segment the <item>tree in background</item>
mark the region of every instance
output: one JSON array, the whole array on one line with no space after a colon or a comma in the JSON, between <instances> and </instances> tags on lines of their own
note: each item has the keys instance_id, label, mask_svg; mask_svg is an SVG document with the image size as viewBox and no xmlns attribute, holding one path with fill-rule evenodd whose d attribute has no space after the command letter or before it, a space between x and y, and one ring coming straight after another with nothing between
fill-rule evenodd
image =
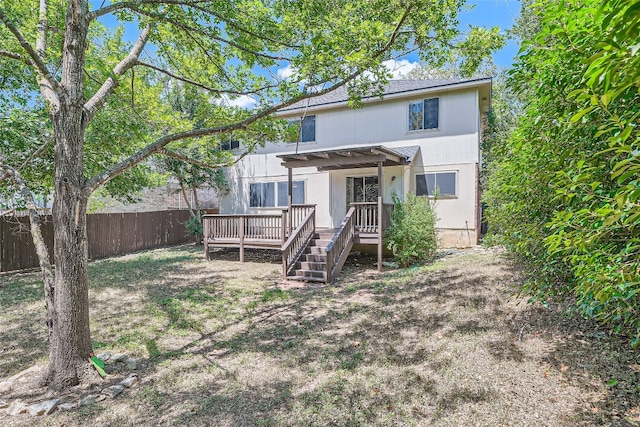
<instances>
[{"instance_id":1,"label":"tree in background","mask_svg":"<svg viewBox=\"0 0 640 427\"><path fill-rule=\"evenodd\" d=\"M573 299L580 314L609 323L613 331L631 335L633 345L640 343L640 317L638 313L640 282L640 173L638 120L640 116L640 54L640 2L611 0L605 2L572 0L541 3L526 2L520 29L525 38L509 82L527 106L514 131L504 142L494 145L494 158L485 200L489 206L489 220L496 238L529 267L526 289L536 300L545 301L555 297Z\"/></svg>"},{"instance_id":2,"label":"tree in background","mask_svg":"<svg viewBox=\"0 0 640 427\"><path fill-rule=\"evenodd\" d=\"M0 74L11 86L3 95L11 106L38 112L51 133L51 140L30 151L24 164L13 160L19 148L14 144L4 146L3 179L23 182L27 189L36 184L42 171L35 164L41 161L49 172L48 181L53 190L55 284L46 294L50 332L50 358L44 381L51 389L62 389L78 383L86 370L86 360L92 350L89 323L86 216L89 196L102 186L116 194L125 195L144 180L149 171L147 159L157 154L185 158L178 150L181 143L206 144L209 138L232 132L241 133L249 151L263 140L278 140L286 125L272 116L278 109L347 85L353 105L365 93L380 93L389 73L381 62L417 49L423 60L436 63L447 57L458 35L456 16L464 0L393 0L275 1L153 0L115 1L91 10L88 0L70 0L62 3L45 0L20 2L3 2L0 8ZM173 109L166 93L178 84L190 86L199 100L192 119ZM469 55L464 62L473 68L491 50L477 47L485 41L485 31L479 30L456 47ZM249 97L255 102L253 109L224 107L224 103ZM137 30L137 39L132 44L124 40L125 24ZM100 21L109 14L120 26L113 30L106 29ZM291 71L277 75L279 68Z\"/></svg>"}]
</instances>

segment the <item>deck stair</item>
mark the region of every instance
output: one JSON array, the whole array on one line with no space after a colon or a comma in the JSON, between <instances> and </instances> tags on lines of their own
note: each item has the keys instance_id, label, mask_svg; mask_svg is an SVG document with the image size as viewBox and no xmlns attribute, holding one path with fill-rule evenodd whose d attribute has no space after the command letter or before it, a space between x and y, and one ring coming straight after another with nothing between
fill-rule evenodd
<instances>
[{"instance_id":1,"label":"deck stair","mask_svg":"<svg viewBox=\"0 0 640 427\"><path fill-rule=\"evenodd\" d=\"M326 248L335 234L336 229L318 229L315 234L294 266L287 274L287 279L292 280L296 280L322 282L326 280L327 263L326 262Z\"/></svg>"}]
</instances>

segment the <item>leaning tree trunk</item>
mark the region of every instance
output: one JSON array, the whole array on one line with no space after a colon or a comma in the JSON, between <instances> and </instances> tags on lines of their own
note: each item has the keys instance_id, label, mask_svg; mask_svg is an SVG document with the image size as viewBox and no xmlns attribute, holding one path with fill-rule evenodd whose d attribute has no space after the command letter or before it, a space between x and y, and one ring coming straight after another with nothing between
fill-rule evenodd
<instances>
[{"instance_id":1,"label":"leaning tree trunk","mask_svg":"<svg viewBox=\"0 0 640 427\"><path fill-rule=\"evenodd\" d=\"M86 193L83 162L85 122L83 112L84 101L83 90L83 78L88 22L86 18L87 2L69 2L69 8L77 8L67 13L67 19L63 55L61 83L65 91L58 111L52 114L55 142L54 202L53 207L55 281L53 331L50 346L50 359L45 381L51 389L62 389L79 383L91 351L89 320L88 277L87 271L88 263L86 221L88 198Z\"/></svg>"}]
</instances>

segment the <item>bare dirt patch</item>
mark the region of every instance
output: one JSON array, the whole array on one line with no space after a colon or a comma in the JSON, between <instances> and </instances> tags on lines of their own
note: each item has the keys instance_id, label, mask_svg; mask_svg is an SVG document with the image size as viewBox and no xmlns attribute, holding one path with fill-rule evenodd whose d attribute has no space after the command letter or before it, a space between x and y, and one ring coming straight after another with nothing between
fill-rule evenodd
<instances>
[{"instance_id":1,"label":"bare dirt patch","mask_svg":"<svg viewBox=\"0 0 640 427\"><path fill-rule=\"evenodd\" d=\"M212 261L205 261L198 250L186 246L136 254L90 264L92 335L96 352L126 353L137 361L134 369L121 364L107 364L108 378L58 396L61 403L116 383L134 370L139 376L138 383L118 396L68 412L56 412L46 417L8 416L0 409L0 425L131 426L174 425L285 426L312 425L507 426L640 425L639 354L624 342L614 341L593 325L566 316L562 307L532 306L512 295L520 279L517 270L497 253L481 249L445 252L434 264L377 273L374 259L361 254L351 257L335 285L282 282L279 253L267 251L248 251L241 265L236 251L216 251ZM0 381L34 365L46 363L47 348L41 285L37 273L0 277ZM0 394L0 400L37 402L46 398L44 390L33 387L33 372L9 391Z\"/></svg>"}]
</instances>

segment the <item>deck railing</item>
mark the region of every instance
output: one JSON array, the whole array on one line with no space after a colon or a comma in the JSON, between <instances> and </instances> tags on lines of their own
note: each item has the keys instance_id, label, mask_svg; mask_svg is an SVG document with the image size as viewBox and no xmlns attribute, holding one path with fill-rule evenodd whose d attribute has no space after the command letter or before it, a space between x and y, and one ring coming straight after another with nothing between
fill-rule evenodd
<instances>
[{"instance_id":1,"label":"deck railing","mask_svg":"<svg viewBox=\"0 0 640 427\"><path fill-rule=\"evenodd\" d=\"M357 202L350 205L355 209L354 216L355 228L359 233L368 234L378 234L378 224L379 220L378 215L378 202ZM383 204L382 227L383 231L389 227L391 222L391 213L393 210L394 204Z\"/></svg>"},{"instance_id":2,"label":"deck railing","mask_svg":"<svg viewBox=\"0 0 640 427\"><path fill-rule=\"evenodd\" d=\"M339 273L353 245L355 233L355 216L356 208L352 206L349 210L342 223L327 246L326 251L326 262L325 283L332 283L337 274Z\"/></svg>"},{"instance_id":3,"label":"deck railing","mask_svg":"<svg viewBox=\"0 0 640 427\"><path fill-rule=\"evenodd\" d=\"M294 265L313 237L316 231L315 212L315 206L310 209L297 227L293 231L281 248L282 252L283 268L283 276L286 277L288 273Z\"/></svg>"},{"instance_id":4,"label":"deck railing","mask_svg":"<svg viewBox=\"0 0 640 427\"><path fill-rule=\"evenodd\" d=\"M203 218L204 236L219 239L243 239L284 240L283 230L284 231L282 215L272 214L268 215L205 215Z\"/></svg>"},{"instance_id":5,"label":"deck railing","mask_svg":"<svg viewBox=\"0 0 640 427\"><path fill-rule=\"evenodd\" d=\"M289 226L291 230L295 229L303 220L309 211L315 208L316 205L310 204L297 204L291 206L291 213L289 216L288 208L283 210L283 215L287 217L287 221L286 222ZM289 235L288 229L286 235Z\"/></svg>"}]
</instances>

